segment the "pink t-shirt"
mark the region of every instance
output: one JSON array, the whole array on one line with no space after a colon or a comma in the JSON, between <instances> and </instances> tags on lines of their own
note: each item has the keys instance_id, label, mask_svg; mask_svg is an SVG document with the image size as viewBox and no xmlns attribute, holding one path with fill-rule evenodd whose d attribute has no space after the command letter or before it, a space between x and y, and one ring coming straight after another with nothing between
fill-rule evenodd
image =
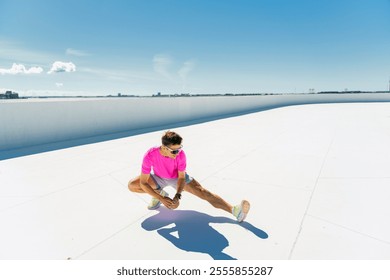
<instances>
[{"instance_id":1,"label":"pink t-shirt","mask_svg":"<svg viewBox=\"0 0 390 280\"><path fill-rule=\"evenodd\" d=\"M151 170L153 169L154 174L160 177L168 179L174 178L178 178L178 171L186 171L186 156L183 150L181 150L175 159L163 156L160 152L160 147L154 147L149 149L144 156L142 166L142 174L150 174Z\"/></svg>"}]
</instances>

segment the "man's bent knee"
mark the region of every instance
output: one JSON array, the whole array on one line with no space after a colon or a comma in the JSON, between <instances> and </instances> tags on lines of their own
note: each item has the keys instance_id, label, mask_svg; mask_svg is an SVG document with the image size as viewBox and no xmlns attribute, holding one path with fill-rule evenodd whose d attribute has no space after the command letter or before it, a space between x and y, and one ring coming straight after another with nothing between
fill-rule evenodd
<instances>
[{"instance_id":1,"label":"man's bent knee","mask_svg":"<svg viewBox=\"0 0 390 280\"><path fill-rule=\"evenodd\" d=\"M128 183L128 187L129 191L133 191L133 186L132 185L133 181L131 179Z\"/></svg>"},{"instance_id":2,"label":"man's bent knee","mask_svg":"<svg viewBox=\"0 0 390 280\"><path fill-rule=\"evenodd\" d=\"M140 187L139 184L139 181L137 184L137 180L130 180L128 184L128 188L131 192L135 192L139 191Z\"/></svg>"}]
</instances>

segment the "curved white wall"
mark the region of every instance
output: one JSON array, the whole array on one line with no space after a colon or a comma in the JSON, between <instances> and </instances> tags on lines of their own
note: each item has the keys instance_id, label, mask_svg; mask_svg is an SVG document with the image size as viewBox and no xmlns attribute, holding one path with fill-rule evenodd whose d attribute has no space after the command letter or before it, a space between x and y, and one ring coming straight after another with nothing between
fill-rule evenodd
<instances>
[{"instance_id":1,"label":"curved white wall","mask_svg":"<svg viewBox=\"0 0 390 280\"><path fill-rule=\"evenodd\" d=\"M172 124L185 121L193 121L199 119L208 118L266 108L302 104L348 102L390 102L390 94L368 93L366 94L336 94L302 95L237 96L153 98L101 98L69 99L5 100L0 101L0 150L5 150L42 144L139 129Z\"/></svg>"}]
</instances>

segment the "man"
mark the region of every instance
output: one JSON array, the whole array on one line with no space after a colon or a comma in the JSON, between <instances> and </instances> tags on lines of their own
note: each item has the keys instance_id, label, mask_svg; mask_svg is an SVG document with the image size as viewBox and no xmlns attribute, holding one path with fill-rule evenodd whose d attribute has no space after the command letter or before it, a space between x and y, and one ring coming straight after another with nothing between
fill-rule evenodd
<instances>
[{"instance_id":1,"label":"man","mask_svg":"<svg viewBox=\"0 0 390 280\"><path fill-rule=\"evenodd\" d=\"M198 197L207 201L213 206L224 210L234 215L238 222L242 222L246 217L251 205L244 199L239 205L233 206L217 195L212 193L204 188L193 178L186 173L186 156L182 148L182 137L173 131L167 131L162 138L162 145L158 147L154 147L148 150L144 156L142 166L142 170L141 175L135 178L129 182L128 187L130 191L140 193L147 193L153 197L147 209L153 210L158 208L162 202L168 209L175 209L179 206L183 191L188 192ZM167 186L171 186L176 188L176 193L173 199L169 198L167 193L162 189Z\"/></svg>"}]
</instances>

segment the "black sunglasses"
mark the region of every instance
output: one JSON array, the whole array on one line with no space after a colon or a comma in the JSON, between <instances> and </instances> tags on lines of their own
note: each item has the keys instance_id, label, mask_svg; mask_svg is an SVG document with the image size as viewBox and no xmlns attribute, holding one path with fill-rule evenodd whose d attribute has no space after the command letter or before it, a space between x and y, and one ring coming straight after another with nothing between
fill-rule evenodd
<instances>
[{"instance_id":1,"label":"black sunglasses","mask_svg":"<svg viewBox=\"0 0 390 280\"><path fill-rule=\"evenodd\" d=\"M178 154L181 150L183 146L182 144L179 149L173 150L166 146L164 147L166 148L173 154Z\"/></svg>"}]
</instances>

